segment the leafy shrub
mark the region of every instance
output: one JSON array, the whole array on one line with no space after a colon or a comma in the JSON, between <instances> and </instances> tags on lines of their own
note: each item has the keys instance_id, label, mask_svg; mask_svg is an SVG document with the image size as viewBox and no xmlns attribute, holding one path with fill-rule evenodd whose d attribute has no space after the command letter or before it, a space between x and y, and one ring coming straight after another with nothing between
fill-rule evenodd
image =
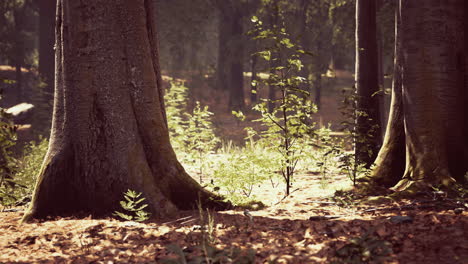
<instances>
[{"instance_id":1,"label":"leafy shrub","mask_svg":"<svg viewBox=\"0 0 468 264\"><path fill-rule=\"evenodd\" d=\"M200 182L204 182L202 176L206 167L208 166L207 155L214 152L215 149L220 141L215 135L212 120L213 113L209 111L208 106L203 106L197 101L193 111L188 111L187 107L188 101L188 88L184 86L183 82L179 82L173 81L170 88L165 95L165 100L171 143L178 155L181 161L186 165L192 165L196 167L200 176Z\"/></svg>"},{"instance_id":2,"label":"leafy shrub","mask_svg":"<svg viewBox=\"0 0 468 264\"><path fill-rule=\"evenodd\" d=\"M15 180L25 188L18 189L16 193L16 198L31 197L37 177L40 172L43 161L48 149L48 140L41 137L37 142L35 141L30 142L25 148L23 152L23 156L18 162L18 168L17 172L15 176Z\"/></svg>"},{"instance_id":3,"label":"leafy shrub","mask_svg":"<svg viewBox=\"0 0 468 264\"><path fill-rule=\"evenodd\" d=\"M119 202L121 206L126 212L126 213L115 211L114 215L119 217L125 220L131 221L142 222L148 220L151 214L143 210L149 205L143 204L144 198L140 198L142 194L132 190L128 190L124 195L125 200Z\"/></svg>"},{"instance_id":4,"label":"leafy shrub","mask_svg":"<svg viewBox=\"0 0 468 264\"><path fill-rule=\"evenodd\" d=\"M200 103L197 101L192 113L186 113L185 131L183 135L183 148L187 158L194 161L196 167L199 168L200 182L203 182L202 176L206 167L208 162L206 159L207 154L213 153L220 140L214 135L214 130L211 118L213 114L208 110L208 106L201 107Z\"/></svg>"},{"instance_id":5,"label":"leafy shrub","mask_svg":"<svg viewBox=\"0 0 468 264\"><path fill-rule=\"evenodd\" d=\"M245 148L230 147L222 154L225 158L222 162L218 162L219 166L214 169L213 184L217 191L221 191L232 203L237 205L246 202L249 198L252 199L252 194L255 186L269 180L273 183L276 176L275 169L279 167L278 165L281 159L277 152L272 151L271 148L266 147L259 143L251 140Z\"/></svg>"},{"instance_id":6,"label":"leafy shrub","mask_svg":"<svg viewBox=\"0 0 468 264\"><path fill-rule=\"evenodd\" d=\"M11 116L2 108L0 108L0 203L4 206L9 205L16 200L14 194L12 194L19 185L16 181L14 177L15 173L17 169L17 162L12 153L11 149L16 143L16 128L11 120ZM0 98L1 100L1 93Z\"/></svg>"},{"instance_id":7,"label":"leafy shrub","mask_svg":"<svg viewBox=\"0 0 468 264\"><path fill-rule=\"evenodd\" d=\"M251 19L255 27L250 33L263 46L263 50L255 54L271 65L267 70L270 74L266 84L281 93L279 99L262 99L262 102L252 107L262 115L257 121L267 128L259 134L264 138L269 140L278 150L282 157L281 162L281 170L286 186L286 195L289 195L295 170L298 163L303 157L304 141L308 137L314 134L314 123L311 116L318 110L311 101L307 79L298 75L304 66L300 58L307 53L298 45L293 42L291 36L287 33L283 18L279 23L268 28L255 16Z\"/></svg>"},{"instance_id":8,"label":"leafy shrub","mask_svg":"<svg viewBox=\"0 0 468 264\"><path fill-rule=\"evenodd\" d=\"M366 156L371 157L376 153L372 153L372 149L374 149L375 139L374 141L375 131L379 128L377 124L368 129L367 133L363 134L358 133L355 123L358 117L364 117L368 115L364 112L358 111L356 103L357 103L356 87L354 86L350 89L343 89L342 93L343 95L343 100L340 109L342 115L345 119L341 123L343 127L343 131L347 134L347 140L353 143L355 149L355 153L346 153L343 151L339 152L341 166L340 167L341 171L347 175L353 183L354 187L357 183L357 178L363 174L369 174L370 170L365 163L356 159L357 156L361 157ZM360 144L361 148L356 150L356 143Z\"/></svg>"}]
</instances>

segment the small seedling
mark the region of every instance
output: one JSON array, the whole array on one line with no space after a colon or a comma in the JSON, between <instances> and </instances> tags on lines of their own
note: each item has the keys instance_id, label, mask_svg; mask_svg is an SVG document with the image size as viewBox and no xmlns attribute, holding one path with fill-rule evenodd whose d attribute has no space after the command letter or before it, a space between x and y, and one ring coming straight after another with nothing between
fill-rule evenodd
<instances>
[{"instance_id":1,"label":"small seedling","mask_svg":"<svg viewBox=\"0 0 468 264\"><path fill-rule=\"evenodd\" d=\"M142 222L148 220L151 214L143 210L149 205L143 204L144 198L140 198L142 194L135 191L129 189L124 195L125 200L119 202L121 206L126 212L126 213L115 211L114 215L119 217L125 220L131 221Z\"/></svg>"}]
</instances>

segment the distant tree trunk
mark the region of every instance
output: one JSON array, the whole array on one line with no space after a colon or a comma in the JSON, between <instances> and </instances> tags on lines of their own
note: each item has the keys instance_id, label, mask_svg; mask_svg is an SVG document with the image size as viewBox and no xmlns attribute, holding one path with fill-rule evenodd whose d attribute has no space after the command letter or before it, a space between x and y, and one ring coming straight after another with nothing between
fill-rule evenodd
<instances>
[{"instance_id":1,"label":"distant tree trunk","mask_svg":"<svg viewBox=\"0 0 468 264\"><path fill-rule=\"evenodd\" d=\"M254 54L251 57L251 92L250 96L251 100L251 104L254 105L257 101L257 96L258 98L257 91L258 83L257 72L257 68L258 56ZM256 51L256 43L255 45L255 53Z\"/></svg>"},{"instance_id":2,"label":"distant tree trunk","mask_svg":"<svg viewBox=\"0 0 468 264\"><path fill-rule=\"evenodd\" d=\"M375 163L377 164L371 175L371 179L378 185L388 187L392 187L400 180L405 168L405 133L403 120L404 116L403 112L402 89L402 68L401 29L400 9L398 5L395 10L395 35L394 68L390 110L386 131L382 147L380 150Z\"/></svg>"},{"instance_id":3,"label":"distant tree trunk","mask_svg":"<svg viewBox=\"0 0 468 264\"><path fill-rule=\"evenodd\" d=\"M231 34L231 26L230 28L232 18L221 11L221 14L219 20L219 26L218 33L219 31L218 44L218 54L216 74L216 88L223 90L230 90L229 84L228 73L230 70L230 62L231 57L229 37Z\"/></svg>"},{"instance_id":4,"label":"distant tree trunk","mask_svg":"<svg viewBox=\"0 0 468 264\"><path fill-rule=\"evenodd\" d=\"M270 12L269 19L270 28L272 28L279 25L279 20L280 10L278 5L278 1L273 1L273 2L269 4L271 5L272 11ZM276 93L277 87L271 83L269 83L268 88L268 110L271 114L272 113L275 107ZM269 63L270 69L269 75L270 74L271 75L276 73L275 67L279 66L278 65L277 58L274 57L279 55L273 53Z\"/></svg>"},{"instance_id":5,"label":"distant tree trunk","mask_svg":"<svg viewBox=\"0 0 468 264\"><path fill-rule=\"evenodd\" d=\"M54 91L54 81L55 59L54 49L55 37L55 30L56 8L57 0L38 0L39 10L39 73L43 81L46 85L45 87L45 91L47 99L52 100Z\"/></svg>"},{"instance_id":6,"label":"distant tree trunk","mask_svg":"<svg viewBox=\"0 0 468 264\"><path fill-rule=\"evenodd\" d=\"M355 148L356 161L360 164L364 164L369 169L376 157L381 144L381 133L379 107L379 102L377 94L379 88L378 81L378 58L376 28L376 5L375 1L361 0L356 0L356 62L357 116L356 124L357 138Z\"/></svg>"},{"instance_id":7,"label":"distant tree trunk","mask_svg":"<svg viewBox=\"0 0 468 264\"><path fill-rule=\"evenodd\" d=\"M313 86L316 92L315 94L314 103L319 111L321 108L321 102L322 84L322 77L320 73L319 73L317 74L316 74L313 82Z\"/></svg>"},{"instance_id":8,"label":"distant tree trunk","mask_svg":"<svg viewBox=\"0 0 468 264\"><path fill-rule=\"evenodd\" d=\"M468 160L466 138L466 128L463 124L466 119L466 105L468 101L466 97L466 81L462 78L467 75L463 65L467 55L465 36L459 32L465 32L464 23L468 14L464 10L466 6L466 1L460 0L448 1L428 0L426 1L400 1L401 19L401 52L402 66L401 71L403 116L393 115L389 124L389 130L393 126L399 126L398 130L403 131L400 120L404 120L404 126L406 149L406 161L404 174L401 170L401 150L393 151L383 148L381 152L381 156L388 155L378 160L376 169L373 174L387 186L399 180L393 191L414 191L440 185L450 186L455 180L463 181L463 177L468 169ZM402 141L398 134L393 136L399 141L392 145L399 149ZM397 169L393 168L392 161L399 165ZM384 175L379 175L378 170L384 171Z\"/></svg>"},{"instance_id":9,"label":"distant tree trunk","mask_svg":"<svg viewBox=\"0 0 468 264\"><path fill-rule=\"evenodd\" d=\"M387 110L385 106L385 86L384 65L383 42L382 34L380 30L379 29L377 34L378 56L378 79L379 91L377 96L379 101L379 112L380 116L379 118L381 130L382 132L385 131L386 127L386 121L387 117L386 116ZM384 137L384 133L381 133L381 136Z\"/></svg>"},{"instance_id":10,"label":"distant tree trunk","mask_svg":"<svg viewBox=\"0 0 468 264\"><path fill-rule=\"evenodd\" d=\"M59 0L56 42L56 88L53 121L49 149L38 178L31 205L23 220L42 218L51 215L91 214L97 216L109 214L118 208L124 191L132 189L143 193L153 214L159 216L171 216L179 209L192 209L200 198L205 206L222 207L227 206L212 194L202 189L199 184L188 175L178 161L170 144L163 100L163 93L159 62L157 32L155 25L155 8L153 0L101 0L89 1Z\"/></svg>"},{"instance_id":11,"label":"distant tree trunk","mask_svg":"<svg viewBox=\"0 0 468 264\"><path fill-rule=\"evenodd\" d=\"M22 69L24 61L25 54L24 49L24 40L22 34L24 27L24 23L25 15L24 13L25 5L23 2L20 7L15 8L13 13L15 29L15 35L14 33L15 41L15 46L14 53L15 51L14 60L15 71L17 103L18 103L22 100L24 100L23 82Z\"/></svg>"},{"instance_id":12,"label":"distant tree trunk","mask_svg":"<svg viewBox=\"0 0 468 264\"><path fill-rule=\"evenodd\" d=\"M230 74L229 78L230 82L230 95L229 102L230 110L242 110L244 107L244 101L243 76L244 60L243 62L244 54L244 45L243 24L243 16L240 10L236 10L235 9L231 27L232 25L231 47L233 51L231 60L232 62Z\"/></svg>"}]
</instances>

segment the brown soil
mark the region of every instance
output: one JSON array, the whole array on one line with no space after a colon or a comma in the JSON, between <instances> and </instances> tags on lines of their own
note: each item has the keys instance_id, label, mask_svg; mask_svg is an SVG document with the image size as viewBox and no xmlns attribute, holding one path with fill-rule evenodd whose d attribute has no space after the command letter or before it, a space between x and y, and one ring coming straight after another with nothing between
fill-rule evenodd
<instances>
[{"instance_id":1,"label":"brown soil","mask_svg":"<svg viewBox=\"0 0 468 264\"><path fill-rule=\"evenodd\" d=\"M333 192L332 188L322 189L324 183L319 176L305 175L298 178L292 195L278 202L281 197L282 184L275 188L259 190L258 197L273 205L258 211L252 211L253 222L241 211L214 212L216 245L219 248L241 247L255 249L255 263L265 263L276 258L277 263L330 263L334 258L336 250L344 246L350 238L362 236L368 232L374 239L389 241L393 252L386 261L372 263L468 263L468 213L455 214L449 200L417 202L411 201L394 202L379 206L365 205L355 205L348 208L343 208L323 198ZM17 225L24 212L0 212L0 263L161 263L162 258L176 257L168 253L165 247L171 244L176 244L189 249L200 241L201 231L197 227L200 223L198 212L182 212L181 217L189 217L182 220L168 223L156 222L145 223L123 222L113 219L85 219L63 218L29 224ZM405 215L413 217L412 223L394 223L388 218L396 215ZM317 216L338 216L334 219L308 219ZM328 181L343 183L348 180L338 177Z\"/></svg>"}]
</instances>

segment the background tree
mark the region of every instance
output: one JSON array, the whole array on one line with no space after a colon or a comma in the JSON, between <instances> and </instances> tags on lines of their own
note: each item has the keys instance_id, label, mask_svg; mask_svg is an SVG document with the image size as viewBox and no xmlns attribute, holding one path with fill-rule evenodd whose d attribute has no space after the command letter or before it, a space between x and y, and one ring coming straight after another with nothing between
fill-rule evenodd
<instances>
[{"instance_id":1,"label":"background tree","mask_svg":"<svg viewBox=\"0 0 468 264\"><path fill-rule=\"evenodd\" d=\"M379 92L378 67L378 61L376 21L376 1L356 0L356 85L357 101L356 126L355 159L357 163L363 164L369 169L376 157L381 144L380 109L377 93Z\"/></svg>"},{"instance_id":2,"label":"background tree","mask_svg":"<svg viewBox=\"0 0 468 264\"><path fill-rule=\"evenodd\" d=\"M55 23L56 15L55 13L57 0L40 0L36 1L39 8L39 52L39 73L42 79L45 84L44 90L46 95L49 99L53 99L54 85L54 79L55 61L54 54L55 32Z\"/></svg>"},{"instance_id":3,"label":"background tree","mask_svg":"<svg viewBox=\"0 0 468 264\"><path fill-rule=\"evenodd\" d=\"M399 180L405 169L405 134L403 116L402 87L402 65L401 30L400 4L395 6L395 41L394 46L395 54L393 76L392 90L389 116L383 143L375 162L378 166L374 169L371 176L377 185L388 187L394 186Z\"/></svg>"},{"instance_id":4,"label":"background tree","mask_svg":"<svg viewBox=\"0 0 468 264\"><path fill-rule=\"evenodd\" d=\"M31 206L25 216L25 220L53 215L68 215L82 212L95 215L109 214L117 208L123 192L130 188L143 193L152 213L161 216L173 215L178 209L191 208L199 198L205 205L222 206L227 204L216 201L217 197L202 189L184 170L178 161L170 144L162 96L157 31L155 24L155 6L153 1L97 0L84 3L70 0L59 0L57 5L56 46L56 87L53 120L49 149L36 185Z\"/></svg>"}]
</instances>

